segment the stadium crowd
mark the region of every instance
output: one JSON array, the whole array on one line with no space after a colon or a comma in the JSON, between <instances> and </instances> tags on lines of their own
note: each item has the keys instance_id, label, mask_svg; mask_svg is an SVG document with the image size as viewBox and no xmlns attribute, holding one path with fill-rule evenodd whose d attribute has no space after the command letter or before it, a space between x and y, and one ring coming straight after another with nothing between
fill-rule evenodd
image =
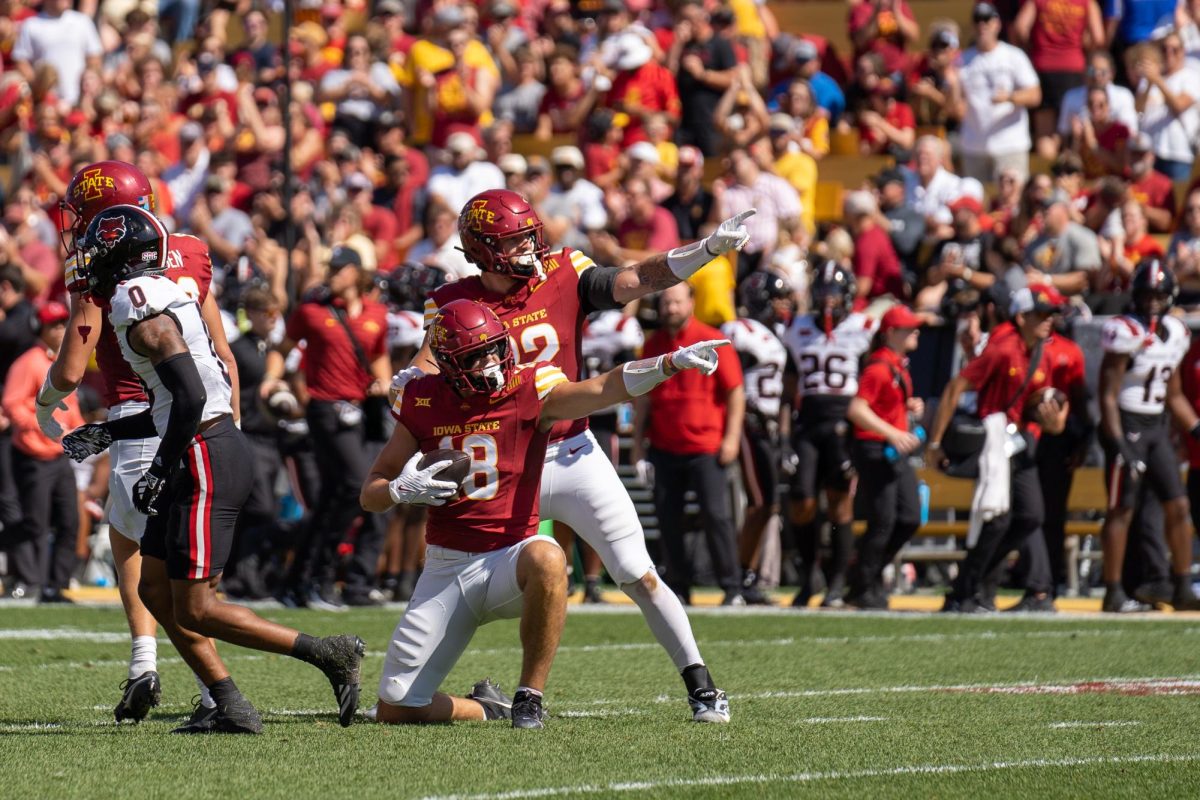
<instances>
[{"instance_id":1,"label":"stadium crowd","mask_svg":"<svg viewBox=\"0 0 1200 800\"><path fill-rule=\"evenodd\" d=\"M277 598L322 610L410 596L421 559L423 511L363 514L356 500L367 463L384 446L391 372L406 367L422 341L421 311L430 290L479 271L462 252L458 216L471 196L488 189L513 189L536 209L549 250L580 249L600 264L625 265L709 235L718 223L750 208L749 241L692 276L689 289L591 320L582 349L592 371L676 342L691 319L727 331L740 314L764 323L769 340L827 293L834 274L848 311L879 319L895 302L909 307L893 328L925 327L904 398L935 398L1031 288L1061 300L1060 334L1127 306L1138 264L1155 258L1179 286L1177 307L1200 305L1200 2L1184 0L978 2L967 30L947 18L920 25L904 0L858 0L847 7L850 52L840 52L819 31L782 30L770 5L747 0L453 0L299 3L284 46L277 4L219 0L9 0L0 17L0 520L9 576L5 596L63 600L62 591L89 556L88 535L104 519L108 478L103 456L73 467L74 497L61 447L38 431L32 402L67 320L62 200L77 170L106 158L137 165L154 187L155 212L170 231L195 234L210 247L213 285L239 374L241 429L250 437L255 487L223 583L238 598ZM684 485L664 478L687 472L703 501L711 570L728 603L761 602L764 532L779 503L775 483L802 483L785 413L793 384L780 381L771 407L757 355L744 355L745 397L722 372L710 417L725 425L693 442L655 440L654 403L681 402L679 395L640 401L636 415L620 409L597 418L611 440L646 430L649 449L638 439L627 465L654 488L668 585L687 598L693 571L681 528ZM783 572L802 584L802 604L825 584L835 605L845 589L863 606L879 603L874 575L850 577L853 475L843 485L792 490L783 527ZM743 476L764 471L739 449L742 425L768 440L766 479L751 488L740 541L730 503L710 503L740 458ZM1097 418L1084 388L1042 474L1054 476L1093 446ZM823 162L882 156L881 169L862 185L841 186L832 212L821 208ZM70 412L74 424L103 415L95 373ZM586 597L598 600L599 561L580 542ZM366 310L350 321L313 310L359 300ZM363 350L332 318L376 334L377 345ZM1056 573L1027 607L1041 605L1066 580L1052 552ZM828 548L819 547L816 488L831 524ZM1187 384L1200 356L1192 349L1177 370ZM1200 447L1187 437L1191 463L1200 467Z\"/></svg>"}]
</instances>

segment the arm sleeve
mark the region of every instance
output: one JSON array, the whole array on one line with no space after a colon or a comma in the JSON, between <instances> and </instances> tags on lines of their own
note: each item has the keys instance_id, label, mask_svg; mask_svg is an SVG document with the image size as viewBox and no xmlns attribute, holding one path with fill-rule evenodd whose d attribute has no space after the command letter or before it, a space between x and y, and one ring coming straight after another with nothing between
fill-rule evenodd
<instances>
[{"instance_id":1,"label":"arm sleeve","mask_svg":"<svg viewBox=\"0 0 1200 800\"><path fill-rule=\"evenodd\" d=\"M613 298L613 292L617 275L621 269L614 267L605 267L593 266L580 273L577 286L578 295L585 314L594 311L619 309L624 306Z\"/></svg>"},{"instance_id":2,"label":"arm sleeve","mask_svg":"<svg viewBox=\"0 0 1200 800\"><path fill-rule=\"evenodd\" d=\"M170 392L172 401L167 428L163 434L154 461L171 469L180 460L197 432L207 397L205 389L190 353L180 353L166 359L155 366L155 371L166 389Z\"/></svg>"},{"instance_id":3,"label":"arm sleeve","mask_svg":"<svg viewBox=\"0 0 1200 800\"><path fill-rule=\"evenodd\" d=\"M147 409L141 413L131 416L106 422L104 426L113 440L140 439L157 437L158 433L154 423L152 409Z\"/></svg>"}]
</instances>

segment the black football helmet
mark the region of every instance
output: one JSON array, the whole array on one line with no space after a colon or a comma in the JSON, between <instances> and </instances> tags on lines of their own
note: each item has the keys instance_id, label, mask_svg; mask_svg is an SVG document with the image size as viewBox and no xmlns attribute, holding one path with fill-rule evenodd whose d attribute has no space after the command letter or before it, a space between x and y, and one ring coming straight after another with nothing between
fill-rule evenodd
<instances>
[{"instance_id":1,"label":"black football helmet","mask_svg":"<svg viewBox=\"0 0 1200 800\"><path fill-rule=\"evenodd\" d=\"M168 233L159 220L149 211L135 205L117 205L101 211L94 216L78 244L79 267L86 284L86 293L105 301L110 298L117 284L138 275L160 273L166 269L167 242Z\"/></svg>"},{"instance_id":2,"label":"black football helmet","mask_svg":"<svg viewBox=\"0 0 1200 800\"><path fill-rule=\"evenodd\" d=\"M1157 257L1147 257L1137 264L1131 282L1131 294L1134 313L1148 320L1156 320L1171 309L1179 292L1178 282L1164 259Z\"/></svg>"},{"instance_id":3,"label":"black football helmet","mask_svg":"<svg viewBox=\"0 0 1200 800\"><path fill-rule=\"evenodd\" d=\"M818 318L824 319L827 331L835 327L852 311L857 291L856 279L852 272L842 267L837 261L830 259L821 264L814 272L811 287L812 314Z\"/></svg>"},{"instance_id":4,"label":"black football helmet","mask_svg":"<svg viewBox=\"0 0 1200 800\"><path fill-rule=\"evenodd\" d=\"M778 274L769 270L759 270L750 274L742 283L738 290L740 303L747 316L769 326L775 322L786 323L790 320L790 313L780 313L784 304L790 310L792 290L788 281Z\"/></svg>"},{"instance_id":5,"label":"black football helmet","mask_svg":"<svg viewBox=\"0 0 1200 800\"><path fill-rule=\"evenodd\" d=\"M388 283L388 299L397 309L418 312L423 312L425 302L429 295L446 281L446 273L442 269L417 262L408 262L398 267L391 273Z\"/></svg>"}]
</instances>

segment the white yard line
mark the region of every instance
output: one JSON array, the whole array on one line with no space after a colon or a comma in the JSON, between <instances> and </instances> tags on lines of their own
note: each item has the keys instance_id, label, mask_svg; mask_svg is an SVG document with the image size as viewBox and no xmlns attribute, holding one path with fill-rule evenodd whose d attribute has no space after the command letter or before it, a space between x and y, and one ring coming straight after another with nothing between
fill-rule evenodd
<instances>
[{"instance_id":1,"label":"white yard line","mask_svg":"<svg viewBox=\"0 0 1200 800\"><path fill-rule=\"evenodd\" d=\"M98 643L127 643L131 640L128 631L120 632L95 631L76 628L65 627L59 628L0 629L0 640L50 641L63 640ZM167 642L166 638L158 641Z\"/></svg>"},{"instance_id":2,"label":"white yard line","mask_svg":"<svg viewBox=\"0 0 1200 800\"><path fill-rule=\"evenodd\" d=\"M1131 720L1119 720L1115 721L1066 721L1051 723L1047 726L1051 729L1103 728L1112 727L1128 727L1139 726L1143 724L1141 721Z\"/></svg>"},{"instance_id":3,"label":"white yard line","mask_svg":"<svg viewBox=\"0 0 1200 800\"><path fill-rule=\"evenodd\" d=\"M700 778L686 778L533 788L481 794L428 796L423 800L520 800L582 794L613 794L699 787L789 783L798 784L825 781L839 781L912 775L934 775L989 772L1018 769L1045 769L1154 763L1163 764L1200 761L1200 754L1146 754L1127 756L1072 757L1057 759L1032 759L964 764L929 764L865 770L810 772L787 774L723 775Z\"/></svg>"}]
</instances>

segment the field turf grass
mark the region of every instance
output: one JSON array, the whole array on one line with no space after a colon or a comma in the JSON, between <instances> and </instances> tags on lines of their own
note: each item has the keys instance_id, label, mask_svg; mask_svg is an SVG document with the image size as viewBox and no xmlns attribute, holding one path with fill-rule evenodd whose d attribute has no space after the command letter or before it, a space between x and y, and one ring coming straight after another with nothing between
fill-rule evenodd
<instances>
[{"instance_id":1,"label":"field turf grass","mask_svg":"<svg viewBox=\"0 0 1200 800\"><path fill-rule=\"evenodd\" d=\"M1200 622L1195 618L956 618L911 614L696 612L692 621L711 670L732 698L733 722L728 726L693 725L672 667L632 608L570 614L546 701L552 718L542 732L515 731L499 722L394 729L361 721L344 730L337 725L331 690L320 674L300 662L221 645L239 687L265 713L266 733L259 737L168 735L189 710L196 686L166 641L159 644L164 703L140 726L111 721L129 647L118 608L0 608L0 798L406 798L458 796L493 798L590 797L668 798L1179 797L1200 797ZM263 615L319 635L351 630L367 640L362 706L373 704L385 645L400 610L371 608L338 615L267 609ZM459 694L486 675L512 690L519 666L517 626L507 621L483 628L444 686Z\"/></svg>"}]
</instances>

